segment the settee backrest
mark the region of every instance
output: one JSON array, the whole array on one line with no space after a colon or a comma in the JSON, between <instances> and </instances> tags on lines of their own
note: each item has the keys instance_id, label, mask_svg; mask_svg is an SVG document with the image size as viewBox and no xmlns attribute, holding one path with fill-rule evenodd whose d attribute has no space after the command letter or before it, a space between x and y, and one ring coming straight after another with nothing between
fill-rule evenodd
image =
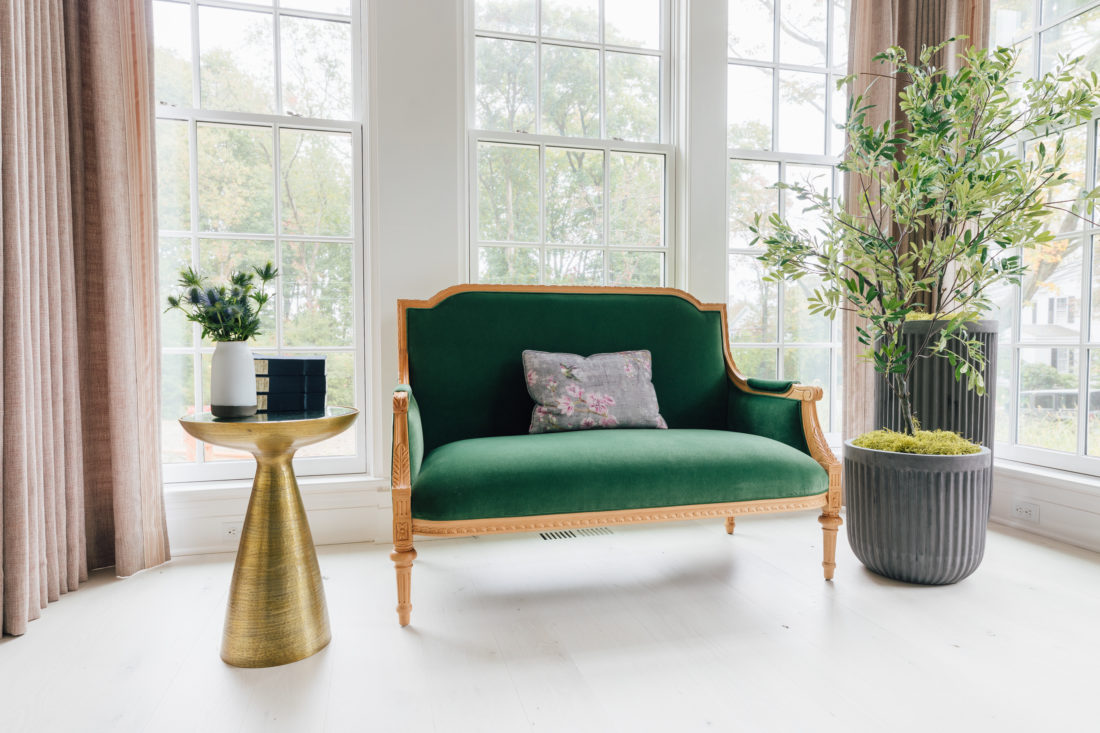
<instances>
[{"instance_id":1,"label":"settee backrest","mask_svg":"<svg viewBox=\"0 0 1100 733\"><path fill-rule=\"evenodd\" d=\"M721 429L726 425L728 391L721 307L702 307L681 291L667 289L555 288L509 288L486 286L461 286L445 291L429 301L399 301L401 377L409 382L422 419L425 453L446 443L469 438L523 434L528 431L533 403L527 391L521 356L524 349L583 354L649 349L653 358L653 380L661 413L671 428Z\"/></svg>"}]
</instances>

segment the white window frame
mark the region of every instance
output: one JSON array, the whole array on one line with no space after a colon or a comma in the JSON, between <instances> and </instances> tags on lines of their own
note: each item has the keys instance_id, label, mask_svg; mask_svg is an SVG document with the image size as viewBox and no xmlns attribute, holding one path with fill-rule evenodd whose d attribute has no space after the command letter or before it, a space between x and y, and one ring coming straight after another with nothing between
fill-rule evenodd
<instances>
[{"instance_id":1,"label":"white window frame","mask_svg":"<svg viewBox=\"0 0 1100 733\"><path fill-rule=\"evenodd\" d=\"M1024 316L1021 288L1012 286L1013 321L1009 339L999 338L998 359L1007 356L1010 362L1008 389L1010 393L1005 417L1009 422L1009 441L996 440L995 446L996 456L1020 462L1100 477L1100 456L1087 456L1090 354L1100 360L1100 333L1090 333L1093 303L1092 278L1094 268L1100 268L1100 263L1094 262L1094 239L1100 243L1100 227L1087 227L1060 235L1055 239L1079 239L1081 243L1081 297L1077 311L1081 327L1076 340L1031 341L1021 344L1020 335ZM1078 414L1076 454L1018 444L1020 353L1021 349L1049 349L1072 349L1078 352ZM1028 72L1034 77L1041 72L1041 37L1043 33L1077 16L1100 8L1100 0L1049 20L1041 18L1042 0L1034 0L1032 29L1012 38L1013 45L1031 44L1032 67ZM1086 189L1100 185L1100 173L1097 169L1097 140L1100 133L1100 107L1086 123ZM1023 156L1029 140L1021 140L1016 142L1018 154Z\"/></svg>"},{"instance_id":2,"label":"white window frame","mask_svg":"<svg viewBox=\"0 0 1100 733\"><path fill-rule=\"evenodd\" d=\"M829 192L835 202L838 197L838 187L843 181L842 174L835 169L842 159L841 151L833 151L833 103L840 95L835 89L836 80L848 73L835 68L835 2L828 0L826 16L826 63L823 67L780 62L780 47L782 0L774 0L772 60L766 61L738 57L727 54L726 69L728 75L730 65L766 69L772 71L771 150L765 151L731 147L727 149L725 206L727 227L726 238L726 291L729 298L729 269L733 257L756 257L762 254L759 247L731 246L729 242L730 198L729 164L734 161L756 162L777 164L780 181L787 181L787 166L792 165L811 165L830 169ZM825 154L789 153L778 151L780 95L780 75L782 71L807 72L823 76L826 82L824 117L825 130L824 134ZM770 350L777 354L776 379L797 379L799 375L786 375L784 369L784 354L789 351L829 348L830 352L829 397L829 425L824 426L828 443L837 444L841 443L843 378L842 325L840 318L831 320L829 341L787 343L784 336L784 283L777 283L776 310L776 342L736 342L731 339L731 350L751 349ZM780 216L786 216L787 195L777 195L777 210Z\"/></svg>"},{"instance_id":3,"label":"white window frame","mask_svg":"<svg viewBox=\"0 0 1100 733\"><path fill-rule=\"evenodd\" d=\"M465 0L466 71L465 79L467 167L468 227L465 255L469 282L479 282L479 249L482 245L536 250L539 254L539 284L545 284L546 249L599 250L604 253L603 282L608 283L611 252L659 253L664 255L662 287L677 283L678 247L675 237L676 159L674 144L671 54L672 35L671 0L661 0L661 50L630 47L604 43L559 39L541 34L542 0L536 0L536 35L479 30L475 26L475 0ZM659 143L633 142L604 138L575 137L486 130L476 128L476 40L481 37L534 43L536 56L535 109L536 126L541 124L541 64L543 43L600 51L600 117L601 135L606 129L604 71L606 51L660 57L660 78ZM603 241L599 244L566 244L546 241L545 220L545 152L547 147L603 152L603 191L610 192L610 158L612 153L656 154L664 156L664 179L662 247L637 247L609 244L610 196L603 196ZM480 239L477 170L480 143L502 143L539 147L539 242L499 242ZM604 3L600 0L600 27L602 36Z\"/></svg>"},{"instance_id":4,"label":"white window frame","mask_svg":"<svg viewBox=\"0 0 1100 733\"><path fill-rule=\"evenodd\" d=\"M228 0L157 0L190 7L192 70L192 106L188 108L157 104L156 119L183 121L188 124L189 167L190 231L160 229L157 236L191 240L192 264L198 262L201 239L241 239L276 242L276 267L281 268L281 242L351 242L353 254L353 345L344 347L280 347L280 354L328 352L353 353L354 405L363 415L354 428L354 456L294 458L294 470L298 477L345 474L362 474L367 471L370 364L365 356L368 339L366 235L367 225L365 126L367 107L365 91L365 15L360 0L352 0L350 16L280 7L279 0L269 7L245 4ZM349 134L352 146L352 237L294 235L280 234L277 227L270 235L241 232L199 232L197 127L204 123L229 124L271 130L273 137L274 222L280 221L281 196L279 191L280 159L279 131L285 129ZM275 110L282 110L282 72L279 23L282 16L349 23L351 32L352 120L315 119L290 115L204 110L200 107L200 55L198 25L199 6L256 12L273 15ZM204 462L201 440L195 461L186 463L161 463L166 490L181 490L196 482L248 479L255 475L255 462L251 459ZM202 395L202 355L213 354L214 347L201 345L198 325L192 324L193 341L191 347L161 347L162 355L182 354L194 356L194 395ZM282 298L272 298L277 342L282 338Z\"/></svg>"}]
</instances>

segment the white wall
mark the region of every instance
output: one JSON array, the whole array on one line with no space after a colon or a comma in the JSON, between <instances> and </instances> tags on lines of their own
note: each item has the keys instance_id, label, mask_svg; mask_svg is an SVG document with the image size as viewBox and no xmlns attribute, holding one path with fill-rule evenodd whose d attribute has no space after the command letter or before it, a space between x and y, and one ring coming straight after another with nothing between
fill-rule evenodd
<instances>
[{"instance_id":1,"label":"white wall","mask_svg":"<svg viewBox=\"0 0 1100 733\"><path fill-rule=\"evenodd\" d=\"M685 275L678 284L704 302L727 302L726 207L727 173L726 111L727 79L727 2L723 0L694 0L680 3L675 55L680 61L677 77L680 94L676 100L678 140L679 202L679 271Z\"/></svg>"},{"instance_id":2,"label":"white wall","mask_svg":"<svg viewBox=\"0 0 1100 733\"><path fill-rule=\"evenodd\" d=\"M372 321L377 327L374 347L379 357L373 413L376 453L374 475L387 475L392 388L397 384L396 301L400 298L425 298L446 287L466 280L466 234L463 16L462 3L452 0L370 1L369 40L371 70L370 115L372 163L371 178L371 256L374 284Z\"/></svg>"}]
</instances>

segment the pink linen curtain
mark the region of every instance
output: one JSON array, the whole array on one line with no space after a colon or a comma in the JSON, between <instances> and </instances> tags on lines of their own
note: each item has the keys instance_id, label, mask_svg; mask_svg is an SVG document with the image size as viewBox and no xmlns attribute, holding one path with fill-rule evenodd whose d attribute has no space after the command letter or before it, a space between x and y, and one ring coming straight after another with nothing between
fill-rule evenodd
<instances>
[{"instance_id":1,"label":"pink linen curtain","mask_svg":"<svg viewBox=\"0 0 1100 733\"><path fill-rule=\"evenodd\" d=\"M868 114L868 123L879 126L888 119L898 119L901 114L897 104L897 87L892 79L880 77L890 68L872 60L875 55L895 44L904 48L911 58L916 58L923 47L936 45L954 36L966 35L968 40L951 44L934 61L951 69L957 65L957 55L968 45L984 46L988 43L990 0L852 0L849 39L849 74L857 75L854 93L866 93L866 101L876 106ZM843 352L844 416L843 435L846 440L879 426L873 425L874 373L872 366L857 356L866 349L857 342L858 319L845 311L842 323L844 348ZM860 184L847 175L844 192L846 201L853 201L858 194ZM869 92L867 86L877 79Z\"/></svg>"},{"instance_id":2,"label":"pink linen curtain","mask_svg":"<svg viewBox=\"0 0 1100 733\"><path fill-rule=\"evenodd\" d=\"M47 603L76 588L91 569L113 565L122 577L169 560L159 459L159 349L154 191L151 14L147 0L0 0L0 312L4 324L0 336L0 430L2 490L0 494L0 610L3 633L21 634Z\"/></svg>"}]
</instances>

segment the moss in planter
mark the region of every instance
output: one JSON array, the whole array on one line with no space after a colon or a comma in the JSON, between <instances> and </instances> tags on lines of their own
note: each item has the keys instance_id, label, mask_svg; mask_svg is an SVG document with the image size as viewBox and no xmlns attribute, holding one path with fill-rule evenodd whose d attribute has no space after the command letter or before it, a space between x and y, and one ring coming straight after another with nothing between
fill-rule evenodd
<instances>
[{"instance_id":1,"label":"moss in planter","mask_svg":"<svg viewBox=\"0 0 1100 733\"><path fill-rule=\"evenodd\" d=\"M930 455L962 455L978 453L982 448L953 432L942 430L929 431L920 429L913 435L883 429L865 433L853 441L854 446L891 452Z\"/></svg>"},{"instance_id":2,"label":"moss in planter","mask_svg":"<svg viewBox=\"0 0 1100 733\"><path fill-rule=\"evenodd\" d=\"M905 315L905 321L909 322L926 321L930 321L939 317L943 323L958 316L944 316L940 314L929 313L921 311L913 311ZM964 320L971 320L975 321L980 320L981 316L977 313L973 313Z\"/></svg>"}]
</instances>

